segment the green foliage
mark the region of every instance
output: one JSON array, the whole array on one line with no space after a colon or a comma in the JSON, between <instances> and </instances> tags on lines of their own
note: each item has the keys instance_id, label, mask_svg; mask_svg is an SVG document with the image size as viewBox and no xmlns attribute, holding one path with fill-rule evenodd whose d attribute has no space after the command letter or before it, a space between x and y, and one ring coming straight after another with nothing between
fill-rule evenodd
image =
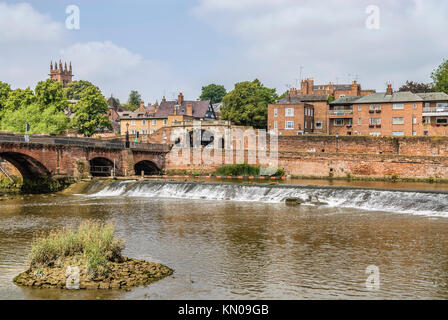
<instances>
[{"instance_id":1,"label":"green foliage","mask_svg":"<svg viewBox=\"0 0 448 320\"><path fill-rule=\"evenodd\" d=\"M25 123L30 123L30 133L45 133L58 134L67 129L69 121L68 117L63 112L67 108L68 104L64 97L61 84L49 79L37 83L34 94L29 88L25 89L17 89L10 92L0 116L2 130L6 130L19 133L25 133Z\"/></svg>"},{"instance_id":2,"label":"green foliage","mask_svg":"<svg viewBox=\"0 0 448 320\"><path fill-rule=\"evenodd\" d=\"M433 81L434 85L434 90L437 92L444 92L448 94L448 60L444 60L440 66L432 72L431 77Z\"/></svg>"},{"instance_id":3,"label":"green foliage","mask_svg":"<svg viewBox=\"0 0 448 320\"><path fill-rule=\"evenodd\" d=\"M288 97L289 91L290 90L287 90L281 94L277 99L282 99L286 97L287 95Z\"/></svg>"},{"instance_id":4,"label":"green foliage","mask_svg":"<svg viewBox=\"0 0 448 320\"><path fill-rule=\"evenodd\" d=\"M252 165L246 164L233 164L231 165L224 165L220 167L216 170L215 174L221 176L258 176L260 173L260 167Z\"/></svg>"},{"instance_id":5,"label":"green foliage","mask_svg":"<svg viewBox=\"0 0 448 320\"><path fill-rule=\"evenodd\" d=\"M215 171L215 175L222 176L259 176L260 174L260 166L251 165L244 163L245 164L240 164L224 165L220 167ZM285 175L285 171L283 169L279 168L277 170L272 176L283 176Z\"/></svg>"},{"instance_id":6,"label":"green foliage","mask_svg":"<svg viewBox=\"0 0 448 320\"><path fill-rule=\"evenodd\" d=\"M89 86L84 89L77 104L73 107L74 115L71 124L73 128L77 129L78 133L83 134L89 137L93 135L97 129L111 128L112 127L111 123L106 115L108 110L108 108L106 100L97 87L93 86Z\"/></svg>"},{"instance_id":7,"label":"green foliage","mask_svg":"<svg viewBox=\"0 0 448 320\"><path fill-rule=\"evenodd\" d=\"M71 100L79 100L81 97L82 92L87 88L91 86L94 86L91 82L83 80L78 80L80 81L74 81L68 84L66 88L64 88L64 95L66 99Z\"/></svg>"},{"instance_id":8,"label":"green foliage","mask_svg":"<svg viewBox=\"0 0 448 320\"><path fill-rule=\"evenodd\" d=\"M413 93L423 93L432 92L434 91L431 84L428 84L411 81L406 81L406 83L400 87L398 91L403 92L409 91Z\"/></svg>"},{"instance_id":9,"label":"green foliage","mask_svg":"<svg viewBox=\"0 0 448 320\"><path fill-rule=\"evenodd\" d=\"M277 98L275 90L263 86L261 82L256 78L253 82L247 81L235 84L235 88L223 98L223 105L221 108L221 118L224 120L229 120L238 125L252 126L256 128L266 128L267 120L267 108L268 104L274 103Z\"/></svg>"},{"instance_id":10,"label":"green foliage","mask_svg":"<svg viewBox=\"0 0 448 320\"><path fill-rule=\"evenodd\" d=\"M126 109L131 111L135 111L138 107L139 108L141 100L141 95L137 92L139 91L132 90L130 93L128 101L128 104L126 105Z\"/></svg>"},{"instance_id":11,"label":"green foliage","mask_svg":"<svg viewBox=\"0 0 448 320\"><path fill-rule=\"evenodd\" d=\"M333 95L330 95L328 99L328 103L330 103L334 101L335 99Z\"/></svg>"},{"instance_id":12,"label":"green foliage","mask_svg":"<svg viewBox=\"0 0 448 320\"><path fill-rule=\"evenodd\" d=\"M212 104L221 102L223 98L227 93L225 88L223 85L211 84L210 85L204 86L202 88L202 92L200 96L200 100L203 101L210 100Z\"/></svg>"},{"instance_id":13,"label":"green foliage","mask_svg":"<svg viewBox=\"0 0 448 320\"><path fill-rule=\"evenodd\" d=\"M121 253L124 248L124 243L122 239L114 237L114 223L102 223L91 221L83 221L77 229L71 228L64 228L53 231L47 234L43 234L33 241L30 254L30 263L32 268L50 266L61 263L65 258L79 257L81 261L85 262L87 268L87 272L93 277L101 275L107 275L109 261L118 261L122 259Z\"/></svg>"},{"instance_id":14,"label":"green foliage","mask_svg":"<svg viewBox=\"0 0 448 320\"><path fill-rule=\"evenodd\" d=\"M11 91L11 88L9 84L0 81L0 120L1 118L1 112L5 105L9 95Z\"/></svg>"},{"instance_id":15,"label":"green foliage","mask_svg":"<svg viewBox=\"0 0 448 320\"><path fill-rule=\"evenodd\" d=\"M62 87L62 83L51 80L53 79L48 79L45 81L41 81L36 85L35 92L35 96L38 104L45 109L50 106L57 111L65 111L68 107L68 103L65 97L64 98L64 93Z\"/></svg>"}]
</instances>

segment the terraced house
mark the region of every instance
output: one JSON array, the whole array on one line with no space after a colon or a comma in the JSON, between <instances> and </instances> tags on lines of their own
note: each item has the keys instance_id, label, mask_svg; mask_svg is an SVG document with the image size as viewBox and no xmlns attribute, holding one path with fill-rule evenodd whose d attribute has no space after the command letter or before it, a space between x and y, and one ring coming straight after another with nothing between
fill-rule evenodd
<instances>
[{"instance_id":1,"label":"terraced house","mask_svg":"<svg viewBox=\"0 0 448 320\"><path fill-rule=\"evenodd\" d=\"M188 120L216 120L216 115L210 101L185 101L182 93L179 93L177 101L167 101L164 97L159 105L157 104L149 108L145 108L143 104L134 112L127 111L119 112L120 119L121 135L125 135L127 131L132 135L148 135L153 133L159 129L165 127Z\"/></svg>"},{"instance_id":2,"label":"terraced house","mask_svg":"<svg viewBox=\"0 0 448 320\"><path fill-rule=\"evenodd\" d=\"M443 136L448 135L448 95L442 92L428 93L394 92L390 83L387 87L386 92L376 93L360 97L347 96L339 98L330 103L328 114L329 122L329 134L387 136L403 136L420 135Z\"/></svg>"}]
</instances>

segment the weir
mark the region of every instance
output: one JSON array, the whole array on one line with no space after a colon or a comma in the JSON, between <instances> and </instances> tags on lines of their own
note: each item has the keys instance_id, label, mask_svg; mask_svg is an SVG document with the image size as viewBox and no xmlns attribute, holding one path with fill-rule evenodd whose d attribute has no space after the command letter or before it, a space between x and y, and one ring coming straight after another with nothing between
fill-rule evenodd
<instances>
[{"instance_id":1,"label":"weir","mask_svg":"<svg viewBox=\"0 0 448 320\"><path fill-rule=\"evenodd\" d=\"M190 200L237 201L271 203L283 203L288 198L299 198L303 205L314 205L317 201L331 207L354 208L368 210L406 213L428 215L448 215L448 193L436 191L402 190L386 190L346 187L295 185L274 185L223 183L167 181L150 181L116 181L111 183L99 190L96 187L94 193L89 194L90 197L135 197L183 199Z\"/></svg>"}]
</instances>

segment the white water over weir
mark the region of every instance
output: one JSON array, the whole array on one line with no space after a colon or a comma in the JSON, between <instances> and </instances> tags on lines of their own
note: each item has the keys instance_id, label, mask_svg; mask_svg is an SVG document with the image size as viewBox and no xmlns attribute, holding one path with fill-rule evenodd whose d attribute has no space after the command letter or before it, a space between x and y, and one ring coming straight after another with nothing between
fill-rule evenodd
<instances>
[{"instance_id":1,"label":"white water over weir","mask_svg":"<svg viewBox=\"0 0 448 320\"><path fill-rule=\"evenodd\" d=\"M117 197L175 198L179 199L237 201L275 203L283 203L288 198L298 198L305 205L325 205L331 207L340 207L355 208L367 210L383 211L418 214L425 215L448 216L448 193L442 191L384 190L348 187L292 185L246 184L226 183L196 182L166 181L117 181L112 183L95 193L88 195L92 197Z\"/></svg>"}]
</instances>

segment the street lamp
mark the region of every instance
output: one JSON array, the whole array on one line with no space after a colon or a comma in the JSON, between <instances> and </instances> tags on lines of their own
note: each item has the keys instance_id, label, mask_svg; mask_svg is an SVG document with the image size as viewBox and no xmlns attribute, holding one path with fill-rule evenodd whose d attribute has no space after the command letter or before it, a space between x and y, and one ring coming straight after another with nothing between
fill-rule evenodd
<instances>
[{"instance_id":1,"label":"street lamp","mask_svg":"<svg viewBox=\"0 0 448 320\"><path fill-rule=\"evenodd\" d=\"M129 123L126 123L127 130L126 133L126 140L125 144L126 148L130 148L129 133Z\"/></svg>"}]
</instances>

